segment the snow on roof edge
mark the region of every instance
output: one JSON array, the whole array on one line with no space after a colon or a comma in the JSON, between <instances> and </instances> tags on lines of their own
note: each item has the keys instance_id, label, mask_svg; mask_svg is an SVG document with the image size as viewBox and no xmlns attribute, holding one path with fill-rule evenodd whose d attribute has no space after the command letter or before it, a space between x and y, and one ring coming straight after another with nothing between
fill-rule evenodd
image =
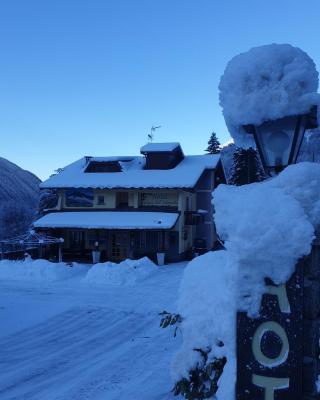
<instances>
[{"instance_id":1,"label":"snow on roof edge","mask_svg":"<svg viewBox=\"0 0 320 400\"><path fill-rule=\"evenodd\" d=\"M176 189L191 188L195 187L199 179L205 170L212 169L216 169L220 159L220 154L212 155L204 154L206 155L188 155L174 168L167 170L144 170L141 166L120 172L112 173L85 173L85 158L79 159L63 168L60 173L52 176L40 184L40 188L44 189L57 188L55 189L74 188L113 189ZM144 158L141 156L136 156L136 160Z\"/></svg>"},{"instance_id":2,"label":"snow on roof edge","mask_svg":"<svg viewBox=\"0 0 320 400\"><path fill-rule=\"evenodd\" d=\"M152 142L146 144L140 148L140 152L142 153L147 152L170 152L179 147L182 149L180 143L178 142Z\"/></svg>"}]
</instances>

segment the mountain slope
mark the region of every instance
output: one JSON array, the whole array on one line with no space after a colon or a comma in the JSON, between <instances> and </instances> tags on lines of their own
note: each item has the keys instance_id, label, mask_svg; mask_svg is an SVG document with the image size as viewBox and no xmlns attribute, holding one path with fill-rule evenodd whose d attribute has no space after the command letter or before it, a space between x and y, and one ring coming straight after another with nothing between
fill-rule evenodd
<instances>
[{"instance_id":1,"label":"mountain slope","mask_svg":"<svg viewBox=\"0 0 320 400\"><path fill-rule=\"evenodd\" d=\"M8 160L0 157L0 238L10 237L19 234L24 233L32 221L37 210L39 199L39 186L40 180L34 175L28 171L22 169Z\"/></svg>"}]
</instances>

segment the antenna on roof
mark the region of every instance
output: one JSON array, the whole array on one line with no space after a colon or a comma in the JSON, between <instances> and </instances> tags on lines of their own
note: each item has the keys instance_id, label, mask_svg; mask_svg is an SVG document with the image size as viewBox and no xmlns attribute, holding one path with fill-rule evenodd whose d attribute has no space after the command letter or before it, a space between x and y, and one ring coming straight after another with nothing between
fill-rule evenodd
<instances>
[{"instance_id":1,"label":"antenna on roof","mask_svg":"<svg viewBox=\"0 0 320 400\"><path fill-rule=\"evenodd\" d=\"M154 134L156 130L157 129L161 128L161 124L160 126L152 126L150 130L150 134L148 134L148 142L153 142L154 138Z\"/></svg>"}]
</instances>

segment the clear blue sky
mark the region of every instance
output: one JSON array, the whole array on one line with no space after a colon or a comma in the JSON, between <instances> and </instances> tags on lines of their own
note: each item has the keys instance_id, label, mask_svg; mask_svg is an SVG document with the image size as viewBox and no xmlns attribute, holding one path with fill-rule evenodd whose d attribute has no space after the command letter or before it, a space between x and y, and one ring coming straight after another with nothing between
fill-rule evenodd
<instances>
[{"instance_id":1,"label":"clear blue sky","mask_svg":"<svg viewBox=\"0 0 320 400\"><path fill-rule=\"evenodd\" d=\"M1 148L0 155L35 173L43 180L58 167L63 166L84 155L134 155L145 142L151 126L156 123L163 126L156 134L156 141L180 141L186 153L195 154L202 153L211 131L215 130L222 142L229 140L218 100L218 84L226 64L233 56L254 46L270 43L289 43L306 50L320 68L320 0L314 0L156 0L1 0L0 5L0 119Z\"/></svg>"}]
</instances>

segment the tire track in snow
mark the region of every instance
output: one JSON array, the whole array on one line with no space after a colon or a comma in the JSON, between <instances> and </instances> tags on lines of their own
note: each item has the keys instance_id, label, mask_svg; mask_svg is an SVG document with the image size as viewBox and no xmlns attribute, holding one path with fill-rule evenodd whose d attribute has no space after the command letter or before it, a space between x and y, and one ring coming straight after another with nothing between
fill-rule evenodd
<instances>
[{"instance_id":1,"label":"tire track in snow","mask_svg":"<svg viewBox=\"0 0 320 400\"><path fill-rule=\"evenodd\" d=\"M108 383L108 370L110 376L110 362L120 354L127 351L125 344L129 343L150 324L154 316L112 311L103 309L88 310L84 309L78 309L65 312L39 325L8 337L0 341L0 396L2 400L25 399L71 399L69 395L65 397L63 393L67 392L73 387L72 391L76 392L80 381L94 380L91 375L96 375L95 380L102 372L104 376L100 380ZM86 393L83 398L89 398L89 389L83 389L82 393ZM88 387L94 392L97 386L89 383ZM73 397L80 399L80 392ZM21 335L23 339L23 345L21 341Z\"/></svg>"}]
</instances>

